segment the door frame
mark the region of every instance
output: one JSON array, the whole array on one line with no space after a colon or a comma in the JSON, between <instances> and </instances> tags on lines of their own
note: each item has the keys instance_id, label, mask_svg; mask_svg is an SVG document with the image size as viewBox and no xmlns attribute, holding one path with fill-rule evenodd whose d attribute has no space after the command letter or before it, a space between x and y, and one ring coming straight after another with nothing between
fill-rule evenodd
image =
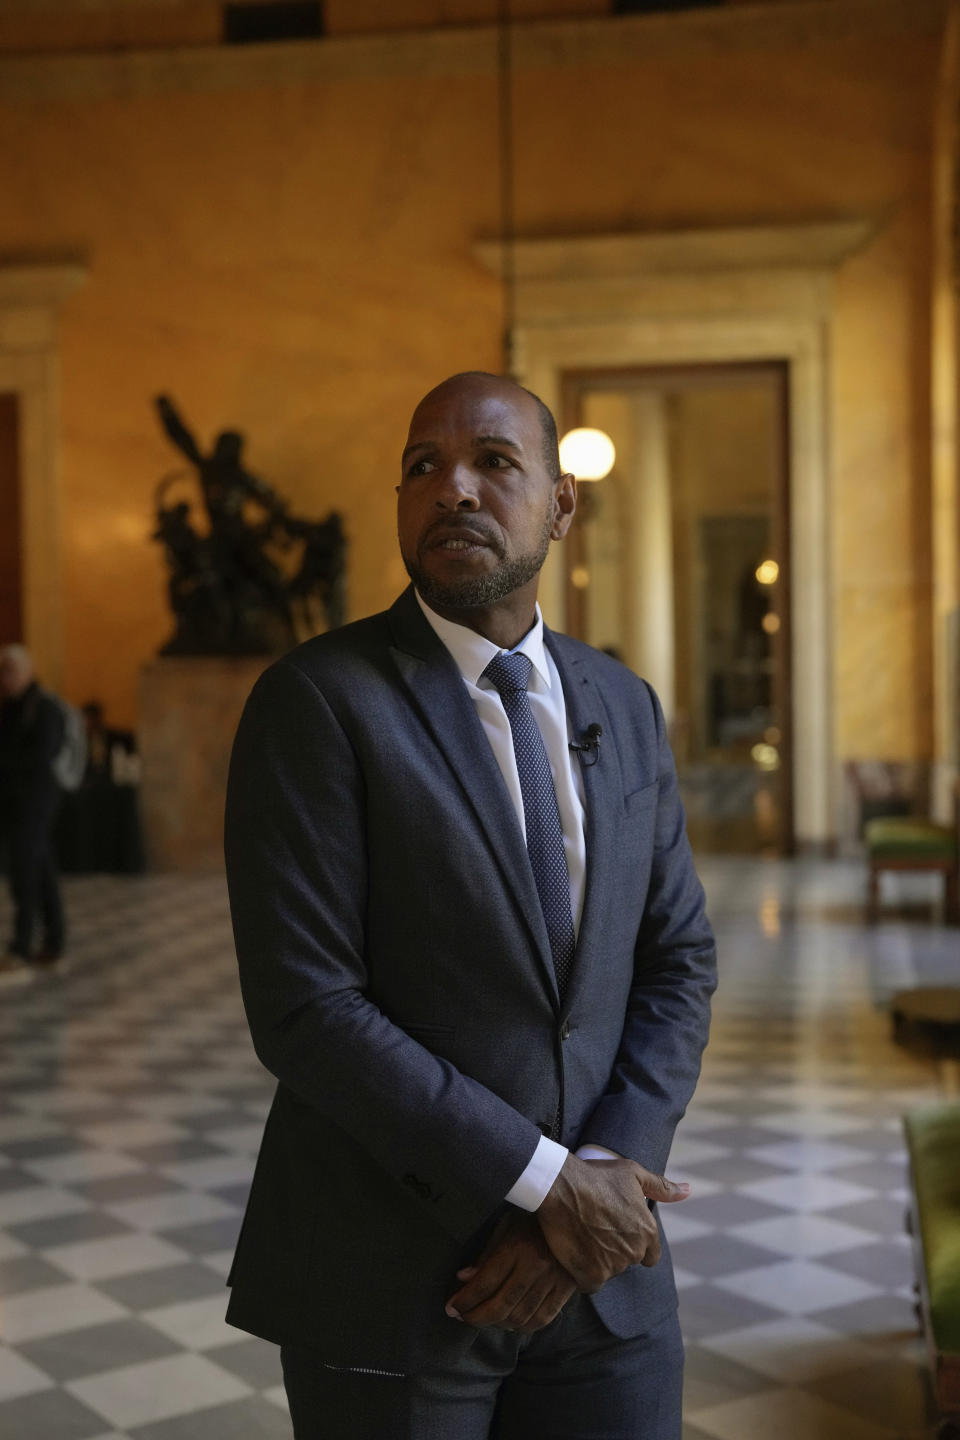
<instances>
[{"instance_id":1,"label":"door frame","mask_svg":"<svg viewBox=\"0 0 960 1440\"><path fill-rule=\"evenodd\" d=\"M583 423L583 394L601 391L661 393L668 386L675 390L731 388L754 376L769 381L775 398L779 454L771 495L771 550L781 563L782 582L777 609L780 625L772 640L776 667L774 699L780 717L781 751L790 761L781 778L779 854L791 855L795 850L794 811L792 628L792 568L790 442L790 400L789 367L783 362L765 361L732 362L566 370L561 377L561 406L557 417L562 433ZM586 639L583 629L583 605L586 592L571 584L570 572L583 563L583 528L576 518L568 534L565 611L570 631L576 638Z\"/></svg>"},{"instance_id":2,"label":"door frame","mask_svg":"<svg viewBox=\"0 0 960 1440\"><path fill-rule=\"evenodd\" d=\"M66 299L83 283L87 271L79 264L0 265L0 391L15 395L18 407L23 643L29 648L46 683L57 689L62 686L64 665L62 504L60 479L59 364L59 312Z\"/></svg>"},{"instance_id":3,"label":"door frame","mask_svg":"<svg viewBox=\"0 0 960 1440\"><path fill-rule=\"evenodd\" d=\"M869 219L776 226L510 241L480 241L473 247L477 260L497 276L513 275L516 288L514 351L517 378L560 414L563 374L566 370L772 360L789 365L793 636L792 641L795 833L799 849L828 852L836 836L836 773L832 691L830 499L832 462L828 424L828 385L835 271L874 236L877 224ZM542 575L541 602L548 620L562 628L565 621L563 549L555 547Z\"/></svg>"},{"instance_id":4,"label":"door frame","mask_svg":"<svg viewBox=\"0 0 960 1440\"><path fill-rule=\"evenodd\" d=\"M709 315L700 320L633 321L611 326L556 327L523 331L521 379L553 408L560 409L564 370L608 368L611 364L631 367L769 360L788 363L790 428L789 469L793 480L789 521L792 540L791 610L795 618L792 633L794 834L798 849L828 850L836 833L832 688L831 591L828 496L827 399L827 340L823 321L793 317L775 321L734 316L715 324ZM546 615L559 617L560 629L565 622L565 569L563 553L556 550L545 568L542 604Z\"/></svg>"}]
</instances>

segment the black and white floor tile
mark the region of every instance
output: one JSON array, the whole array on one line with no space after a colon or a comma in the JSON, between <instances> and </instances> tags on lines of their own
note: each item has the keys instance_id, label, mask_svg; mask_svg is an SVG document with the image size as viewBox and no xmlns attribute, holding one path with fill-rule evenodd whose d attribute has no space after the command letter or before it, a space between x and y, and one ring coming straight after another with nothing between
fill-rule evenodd
<instances>
[{"instance_id":1,"label":"black and white floor tile","mask_svg":"<svg viewBox=\"0 0 960 1440\"><path fill-rule=\"evenodd\" d=\"M0 1437L22 1440L290 1440L276 1348L224 1325L224 1283L272 1085L253 1055L241 1010L223 885L219 879L162 877L76 879L67 886L73 938L69 960L57 974L5 978L0 990ZM892 1046L883 1005L892 989L958 978L958 932L893 912L872 930L861 921L862 873L857 865L710 859L701 865L720 942L723 980L701 1087L678 1136L669 1173L692 1182L693 1196L667 1213L688 1348L685 1440L916 1440L930 1433L928 1380L913 1313L910 1255L902 1230L906 1187L899 1115L938 1093L934 1070Z\"/></svg>"}]
</instances>

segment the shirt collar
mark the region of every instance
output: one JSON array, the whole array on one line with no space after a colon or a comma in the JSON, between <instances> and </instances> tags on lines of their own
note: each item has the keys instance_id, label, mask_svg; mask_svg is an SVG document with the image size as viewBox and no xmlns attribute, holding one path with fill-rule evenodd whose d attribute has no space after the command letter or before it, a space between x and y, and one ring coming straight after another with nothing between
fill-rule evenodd
<instances>
[{"instance_id":1,"label":"shirt collar","mask_svg":"<svg viewBox=\"0 0 960 1440\"><path fill-rule=\"evenodd\" d=\"M542 612L536 604L534 624L520 642L509 652L504 652L490 641L471 629L448 620L431 609L415 590L417 601L426 619L438 637L451 654L464 680L477 687L488 663L499 654L521 652L527 656L540 683L535 688L551 689L551 683L544 641Z\"/></svg>"}]
</instances>

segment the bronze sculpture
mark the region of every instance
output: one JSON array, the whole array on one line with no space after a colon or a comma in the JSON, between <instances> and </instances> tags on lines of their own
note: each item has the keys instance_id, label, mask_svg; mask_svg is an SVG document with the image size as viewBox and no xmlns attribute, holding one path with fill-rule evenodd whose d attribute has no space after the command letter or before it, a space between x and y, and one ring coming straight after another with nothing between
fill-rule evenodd
<instances>
[{"instance_id":1,"label":"bronze sculpture","mask_svg":"<svg viewBox=\"0 0 960 1440\"><path fill-rule=\"evenodd\" d=\"M194 526L190 502L167 503L169 489L182 479L182 471L167 477L157 486L155 539L164 544L169 571L169 597L176 624L174 634L162 649L163 654L228 655L280 653L322 628L334 628L344 621L345 541L341 516L335 511L319 522L295 516L270 486L245 468L242 459L243 435L235 431L222 431L209 454L204 455L170 398L161 394L154 402L166 434L194 468L205 512L206 528Z\"/></svg>"}]
</instances>

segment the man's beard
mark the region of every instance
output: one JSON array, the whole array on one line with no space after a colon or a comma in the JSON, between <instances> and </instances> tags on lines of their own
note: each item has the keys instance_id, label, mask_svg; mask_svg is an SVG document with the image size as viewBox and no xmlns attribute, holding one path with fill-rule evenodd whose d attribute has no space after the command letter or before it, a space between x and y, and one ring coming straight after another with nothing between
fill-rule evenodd
<instances>
[{"instance_id":1,"label":"man's beard","mask_svg":"<svg viewBox=\"0 0 960 1440\"><path fill-rule=\"evenodd\" d=\"M432 608L470 609L487 607L500 601L536 577L544 564L550 545L553 512L552 505L547 514L543 532L536 550L509 560L501 559L497 550L499 563L493 569L477 575L467 575L453 582L440 582L423 570L417 560L402 554L406 570L423 600Z\"/></svg>"}]
</instances>

